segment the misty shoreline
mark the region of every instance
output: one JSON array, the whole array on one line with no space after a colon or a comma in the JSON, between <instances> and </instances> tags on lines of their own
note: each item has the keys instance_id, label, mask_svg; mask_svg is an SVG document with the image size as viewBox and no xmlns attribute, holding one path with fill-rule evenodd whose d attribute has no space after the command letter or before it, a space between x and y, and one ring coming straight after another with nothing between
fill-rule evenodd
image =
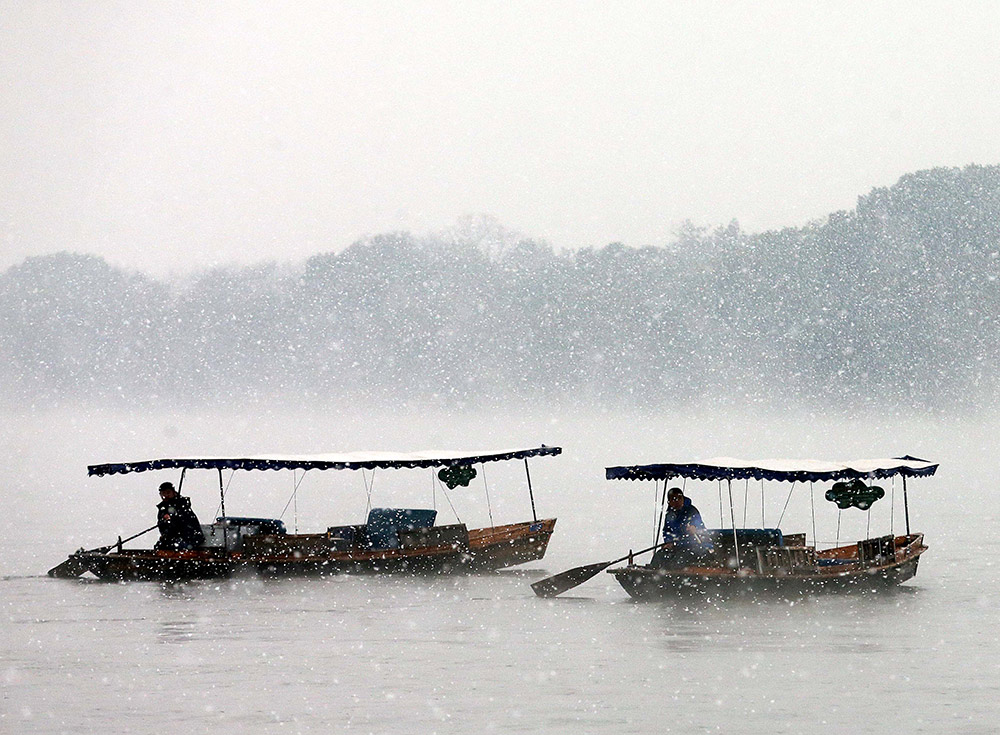
<instances>
[{"instance_id":1,"label":"misty shoreline","mask_svg":"<svg viewBox=\"0 0 1000 735\"><path fill-rule=\"evenodd\" d=\"M640 408L773 406L846 413L864 410L971 414L996 406L1000 392L1000 165L921 171L860 198L857 208L803 228L748 235L735 224L712 231L691 228L670 248L628 248L620 244L558 253L544 243L524 240L486 248L481 243L417 239L405 233L379 235L336 253L315 254L299 269L268 265L202 272L184 287L114 268L98 257L62 253L28 259L0 275L0 405L45 407L90 401L121 406L271 403L468 408L555 403L619 410Z\"/></svg>"}]
</instances>

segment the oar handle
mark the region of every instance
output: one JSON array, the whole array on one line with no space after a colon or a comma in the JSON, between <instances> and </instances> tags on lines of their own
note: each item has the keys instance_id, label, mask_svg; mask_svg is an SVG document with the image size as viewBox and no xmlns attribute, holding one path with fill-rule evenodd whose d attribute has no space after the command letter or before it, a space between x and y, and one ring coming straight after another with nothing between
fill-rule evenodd
<instances>
[{"instance_id":1,"label":"oar handle","mask_svg":"<svg viewBox=\"0 0 1000 735\"><path fill-rule=\"evenodd\" d=\"M671 542L662 542L655 545L639 551L637 552L631 552L625 556L610 562L608 562L608 565L615 564L628 559L636 555L642 554L654 550L663 546Z\"/></svg>"},{"instance_id":2,"label":"oar handle","mask_svg":"<svg viewBox=\"0 0 1000 735\"><path fill-rule=\"evenodd\" d=\"M99 547L88 550L84 553L99 552L103 552L108 550L117 545L125 543L153 530L157 528L159 524L157 524L118 542L115 544Z\"/></svg>"}]
</instances>

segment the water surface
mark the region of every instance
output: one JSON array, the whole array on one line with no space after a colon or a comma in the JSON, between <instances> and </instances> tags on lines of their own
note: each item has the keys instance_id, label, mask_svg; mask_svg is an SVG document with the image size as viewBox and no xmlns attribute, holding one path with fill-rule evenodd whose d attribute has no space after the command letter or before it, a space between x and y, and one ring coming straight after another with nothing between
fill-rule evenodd
<instances>
[{"instance_id":1,"label":"water surface","mask_svg":"<svg viewBox=\"0 0 1000 735\"><path fill-rule=\"evenodd\" d=\"M995 553L996 421L843 422L788 418L752 425L726 417L572 417L555 413L492 422L479 416L385 418L368 423L314 415L241 421L233 416L155 417L56 415L9 418L2 448L10 470L3 482L2 641L3 692L0 731L53 733L162 732L579 732L875 733L894 727L916 732L993 732L1000 712L1000 614ZM77 546L102 544L150 524L161 475L86 479L86 463L200 451L279 451L504 447L542 442L564 445L565 455L532 463L539 515L560 517L548 558L517 571L443 578L412 577L119 584L48 579L43 573ZM603 464L721 455L848 457L905 452L943 462L939 477L910 485L910 519L931 546L915 579L894 593L880 596L820 595L791 600L634 603L604 574L557 600L537 600L527 583L544 575L648 545L652 530L652 486L603 481ZM362 515L369 500L357 472L332 478L305 478L293 508L302 531ZM289 498L289 479L261 472L260 479L234 478L227 503L230 511L278 514ZM522 477L487 466L491 509L498 523L530 514ZM397 485L376 476L375 504L398 495L417 506L435 501L423 475ZM489 522L484 489L473 486L449 500L471 525ZM204 517L215 511L218 478L202 478L189 486L196 510ZM783 528L811 532L807 488L792 497ZM719 522L717 488L691 485L688 490L712 526ZM835 508L822 502L817 534L823 539L835 533ZM760 510L754 486L735 493L752 519ZM843 518L842 533L864 536L866 521ZM787 499L781 491L763 509L771 521ZM871 525L889 523L890 508L876 504ZM436 497L443 523L452 509ZM900 530L899 496L890 521Z\"/></svg>"}]
</instances>

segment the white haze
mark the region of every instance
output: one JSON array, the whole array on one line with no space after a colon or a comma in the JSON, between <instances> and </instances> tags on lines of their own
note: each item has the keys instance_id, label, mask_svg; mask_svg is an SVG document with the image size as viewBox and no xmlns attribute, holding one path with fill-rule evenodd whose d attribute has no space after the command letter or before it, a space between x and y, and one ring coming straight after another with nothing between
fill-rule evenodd
<instances>
[{"instance_id":1,"label":"white haze","mask_svg":"<svg viewBox=\"0 0 1000 735\"><path fill-rule=\"evenodd\" d=\"M791 405L776 367L790 365L779 339L773 362L752 359L744 342L686 312L680 327L730 349L726 362L704 362L732 386L743 368L756 399L706 404L677 395L641 410L598 410L580 390L548 406L500 389L491 404L506 410L444 410L436 393L395 411L372 406L359 389L344 408L328 395L360 361L382 369L378 354L334 365L335 339L313 366L325 377L313 391L255 392L253 380L222 386L214 368L254 370L251 347L223 332L224 359L198 348L215 311L194 299L192 319L142 318L140 306L169 298L154 284L126 295L99 262L63 257L12 270L0 350L11 368L0 412L0 687L0 732L589 732L876 733L892 725L911 732L992 732L1000 715L1000 613L995 559L999 420L992 408L996 241L987 226L944 241L905 226L899 242L961 263L963 269L890 273L902 289L920 277L928 309L896 326L888 297L870 303L882 332L847 310L801 352L810 364L841 359L873 334L890 336L866 347L834 398ZM376 233L483 228L458 241L544 239L556 247L667 244L685 219L708 225L738 220L745 231L794 226L855 205L855 197L911 171L1000 162L1000 6L992 3L371 3L65 3L0 1L0 273L31 255L73 250L160 275L232 262L301 261ZM505 447L543 443L563 446L565 454L531 463L538 516L559 518L547 557L523 570L443 579L371 578L120 585L48 579L43 573L77 548L99 546L152 525L156 485L176 472L88 479L87 464L171 455ZM910 484L910 520L930 545L915 580L887 597L831 596L724 606L634 605L607 574L557 601L537 600L527 584L540 576L648 546L656 533L652 485L604 480L606 465L716 456L847 458L906 454L941 462L938 476ZM229 514L278 516L303 533L363 520L368 498L359 472L307 473L292 503L290 473L238 473L226 497ZM485 525L531 517L522 467L489 465L471 487L433 496L427 472L376 472L372 504L438 508L441 521ZM808 487L797 485L784 512L785 487L766 495L765 522L812 536ZM920 368L875 402L865 360L892 348ZM162 394L114 369L129 366L154 378L163 355L204 377ZM940 200L942 223L989 212L995 187L964 209L932 187L913 207ZM184 485L203 521L217 513L217 477L193 471ZM900 487L886 483L888 494L869 514L873 534L903 527ZM882 282L878 271L835 259L833 291ZM688 484L709 526L729 525L716 486ZM758 484L734 485L737 523L761 524ZM817 537L822 546L837 537L837 512L817 491ZM758 341L791 334L829 305L820 297L778 331L749 332ZM869 517L853 509L842 515L841 540L866 536ZM412 325L403 301L387 302L403 323L383 341L389 356ZM645 402L611 370L597 384ZM275 300L221 286L255 307ZM672 356L698 366L681 339Z\"/></svg>"},{"instance_id":2,"label":"white haze","mask_svg":"<svg viewBox=\"0 0 1000 735\"><path fill-rule=\"evenodd\" d=\"M712 410L677 413L594 413L541 407L514 415L498 413L212 410L127 415L89 409L5 416L0 434L5 459L0 520L3 706L0 729L41 733L126 731L355 732L591 732L880 733L888 722L914 732L989 732L1000 714L994 524L998 420L858 415L847 421L818 414L743 415ZM544 442L565 447L562 456L531 461L538 514L559 519L547 557L519 572L449 578L368 578L119 585L48 579L41 574L77 546L95 546L149 526L154 515L155 485L175 472L87 479L85 464L168 454L508 446ZM710 604L632 604L609 575L603 574L555 602L534 598L528 582L547 574L648 546L653 529L652 485L603 480L605 464L726 455L838 458L906 453L941 462L938 476L909 483L910 520L930 545L916 578L895 594L878 597L848 595ZM283 519L308 532L362 517L367 497L359 472L308 473ZM238 472L226 499L229 513L280 514L292 493L291 475ZM520 462L486 467L495 522L531 517ZM431 500L427 471L376 472L373 503L427 507ZM477 480L450 493L457 510L469 524L489 523L485 492ZM190 472L185 487L203 519L216 512L218 487L213 472ZM780 526L811 534L807 488L799 485ZM717 487L690 482L687 489L712 526L718 523ZM836 509L817 492L818 536L831 540L836 532ZM865 514L851 509L843 514L842 539L866 535ZM871 509L872 534L888 530L890 510L885 499ZM766 519L777 522L788 487L770 488ZM758 484L750 483L748 524L756 524ZM902 529L902 504L897 485L894 528ZM743 486L735 484L738 520L742 514ZM437 496L443 522L451 511Z\"/></svg>"},{"instance_id":3,"label":"white haze","mask_svg":"<svg viewBox=\"0 0 1000 735\"><path fill-rule=\"evenodd\" d=\"M917 169L999 161L1000 89L1000 7L993 3L542 3L198 3L58 3L0 2L0 140L0 269L33 254L68 250L99 254L114 263L159 272L237 261L289 260L344 247L362 235L398 230L441 231L468 214L490 213L506 226L559 246L660 244L672 240L681 220L722 225L735 218L748 231L796 225L854 205L856 196Z\"/></svg>"},{"instance_id":4,"label":"white haze","mask_svg":"<svg viewBox=\"0 0 1000 735\"><path fill-rule=\"evenodd\" d=\"M170 472L88 479L86 465L166 456L313 453L360 450L483 449L550 444L564 447L562 456L531 461L539 515L561 518L551 549L561 564L591 555L614 557L623 548L644 546L653 533L652 485L604 480L603 468L610 465L701 459L718 456L813 458L832 460L909 454L942 463L940 475L912 488L915 523L936 545L956 540L948 528L937 528L939 510L987 523L996 516L986 494L1000 472L996 454L997 416L961 417L860 414L851 419L792 411L782 414L691 407L682 412L611 411L590 413L555 406L508 413L414 410L362 412L355 408L291 412L257 406L251 410L192 410L126 414L81 407L6 416L1 453L10 460L3 493L7 507L0 529L9 546L0 557L2 574L39 574L76 547L98 545L145 528L155 516L155 486L164 479L178 479ZM363 521L367 495L359 472L310 472L302 482L295 506L286 506L293 486L290 472L235 473L226 511L236 515L282 516L291 528L296 507L300 532L324 531L326 526ZM523 473L518 462L487 465L486 477L497 523L531 514ZM429 507L433 499L428 471L376 472L372 503ZM489 524L485 489L479 477L470 488L453 491L451 500L463 521L476 526ZM185 485L200 516L208 519L218 508L218 477L212 472L191 472ZM692 493L709 522L719 526L718 489L711 483L692 485ZM783 524L809 524L808 491L800 485ZM775 523L788 493L772 486L766 496L766 518ZM844 534L865 535L864 513L844 513ZM747 521L759 522L759 483L750 483ZM889 505L883 501L872 509L872 527L889 526ZM836 523L836 515L817 494L819 524ZM445 498L436 495L441 522L455 522ZM734 485L738 519L742 519L743 482ZM831 528L819 528L820 541L831 541ZM895 524L900 523L901 499L896 495Z\"/></svg>"}]
</instances>

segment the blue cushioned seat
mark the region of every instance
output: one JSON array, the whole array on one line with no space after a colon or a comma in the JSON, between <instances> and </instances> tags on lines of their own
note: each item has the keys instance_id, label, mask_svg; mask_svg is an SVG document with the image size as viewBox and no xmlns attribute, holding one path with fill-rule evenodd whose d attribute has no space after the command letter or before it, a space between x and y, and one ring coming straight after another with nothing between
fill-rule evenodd
<instances>
[{"instance_id":1,"label":"blue cushioned seat","mask_svg":"<svg viewBox=\"0 0 1000 735\"><path fill-rule=\"evenodd\" d=\"M783 546L783 537L779 528L740 528L735 531L737 540L741 547L772 546ZM708 532L711 536L713 543L732 546L734 533L732 529L709 529Z\"/></svg>"},{"instance_id":2,"label":"blue cushioned seat","mask_svg":"<svg viewBox=\"0 0 1000 735\"><path fill-rule=\"evenodd\" d=\"M369 514L366 531L368 545L375 549L394 548L399 548L398 532L402 531L433 527L436 517L437 510L419 509L397 509L373 508Z\"/></svg>"}]
</instances>

